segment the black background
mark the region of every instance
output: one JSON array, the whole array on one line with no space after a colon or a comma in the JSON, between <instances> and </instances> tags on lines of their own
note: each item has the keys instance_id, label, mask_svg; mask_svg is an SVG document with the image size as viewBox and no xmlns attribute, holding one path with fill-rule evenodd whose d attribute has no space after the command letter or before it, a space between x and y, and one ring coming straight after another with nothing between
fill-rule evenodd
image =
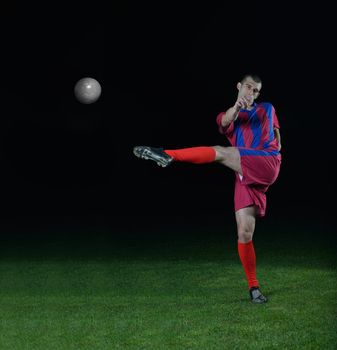
<instances>
[{"instance_id":1,"label":"black background","mask_svg":"<svg viewBox=\"0 0 337 350\"><path fill-rule=\"evenodd\" d=\"M270 101L274 106L281 125L283 162L279 179L268 191L267 217L287 219L301 215L309 221L328 217L333 213L335 182L335 71L333 11L322 4L295 7L281 2L232 4L225 2L197 4L149 3L120 2L106 4L95 2L89 4L81 3L10 4L1 14L2 50L1 94L2 98L1 127L1 220L12 222L55 222L65 220L89 222L113 220L118 217L131 218L135 215L214 215L233 217L233 172L217 164L199 165L180 163L166 169L159 168L154 163L139 160L131 153L134 145L149 145L169 149L203 145L228 144L218 132L215 119L219 112L234 104L237 92L236 84L246 72L258 73L264 82L260 101ZM78 79L87 76L96 78L102 85L102 96L92 105L81 105L74 97L73 88Z\"/></svg>"}]
</instances>

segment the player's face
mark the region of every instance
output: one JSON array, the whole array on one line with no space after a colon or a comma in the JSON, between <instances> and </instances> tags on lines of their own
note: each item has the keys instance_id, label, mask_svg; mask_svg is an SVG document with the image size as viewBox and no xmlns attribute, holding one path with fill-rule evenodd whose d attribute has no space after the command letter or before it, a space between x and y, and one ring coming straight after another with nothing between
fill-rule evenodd
<instances>
[{"instance_id":1,"label":"player's face","mask_svg":"<svg viewBox=\"0 0 337 350\"><path fill-rule=\"evenodd\" d=\"M248 77L249 78L246 78L244 82L241 83L241 82L237 84L238 91L238 97L246 97L250 102L250 104L253 104L254 100L259 96L262 85L263 84L255 82L252 78Z\"/></svg>"}]
</instances>

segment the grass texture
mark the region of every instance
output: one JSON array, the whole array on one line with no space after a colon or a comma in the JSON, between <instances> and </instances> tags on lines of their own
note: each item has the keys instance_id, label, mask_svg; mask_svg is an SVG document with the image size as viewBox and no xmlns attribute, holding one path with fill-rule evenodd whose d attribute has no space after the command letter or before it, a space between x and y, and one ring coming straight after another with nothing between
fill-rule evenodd
<instances>
[{"instance_id":1,"label":"grass texture","mask_svg":"<svg viewBox=\"0 0 337 350\"><path fill-rule=\"evenodd\" d=\"M258 226L254 240L257 259L257 274L262 290L270 300L266 305L255 305L250 302L245 276L237 254L235 229L223 223L205 222L163 224L159 222L149 226L135 222L107 227L41 227L37 229L11 228L3 229L0 238L0 349L16 350L128 349L164 350L173 349L326 349L337 349L337 286L336 237L330 228L289 224Z\"/></svg>"}]
</instances>

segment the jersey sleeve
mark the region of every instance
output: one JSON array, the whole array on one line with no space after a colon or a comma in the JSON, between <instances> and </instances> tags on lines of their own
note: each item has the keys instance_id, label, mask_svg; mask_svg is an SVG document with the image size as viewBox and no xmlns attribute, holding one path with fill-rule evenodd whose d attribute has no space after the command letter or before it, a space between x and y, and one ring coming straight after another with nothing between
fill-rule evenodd
<instances>
[{"instance_id":1,"label":"jersey sleeve","mask_svg":"<svg viewBox=\"0 0 337 350\"><path fill-rule=\"evenodd\" d=\"M225 135L228 136L233 133L234 125L234 123L233 122L228 125L229 126L224 127L221 122L223 117L225 114L225 112L222 112L218 114L216 119L217 125L218 123L219 131L220 133Z\"/></svg>"},{"instance_id":2,"label":"jersey sleeve","mask_svg":"<svg viewBox=\"0 0 337 350\"><path fill-rule=\"evenodd\" d=\"M279 129L280 127L277 115L276 114L275 109L276 108L272 107L272 115L273 125L273 129Z\"/></svg>"}]
</instances>

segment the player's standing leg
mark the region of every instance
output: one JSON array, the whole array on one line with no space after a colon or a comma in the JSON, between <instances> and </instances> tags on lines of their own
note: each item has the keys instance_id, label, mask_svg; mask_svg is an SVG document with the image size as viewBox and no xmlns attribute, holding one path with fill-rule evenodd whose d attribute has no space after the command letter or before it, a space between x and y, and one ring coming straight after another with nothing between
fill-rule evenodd
<instances>
[{"instance_id":1,"label":"player's standing leg","mask_svg":"<svg viewBox=\"0 0 337 350\"><path fill-rule=\"evenodd\" d=\"M241 158L239 150L235 147L210 146L205 146L188 148L171 150L146 146L135 146L134 153L137 157L154 161L159 165L165 167L169 165L174 161L186 162L198 164L217 162L224 165L229 168L242 175ZM260 291L258 282L256 278L256 258L252 239L255 227L256 215L256 208L253 206L240 209L236 211L236 218L238 234L238 250L241 261L247 277L251 299L255 303L265 303L267 300Z\"/></svg>"},{"instance_id":2,"label":"player's standing leg","mask_svg":"<svg viewBox=\"0 0 337 350\"><path fill-rule=\"evenodd\" d=\"M236 218L237 225L238 241L238 250L239 256L245 272L248 283L249 290L252 302L257 303L264 303L268 300L261 292L259 288L259 283L256 277L256 259L254 247L252 240L255 228L256 220L256 206L250 206L238 210L235 214Z\"/></svg>"}]
</instances>

